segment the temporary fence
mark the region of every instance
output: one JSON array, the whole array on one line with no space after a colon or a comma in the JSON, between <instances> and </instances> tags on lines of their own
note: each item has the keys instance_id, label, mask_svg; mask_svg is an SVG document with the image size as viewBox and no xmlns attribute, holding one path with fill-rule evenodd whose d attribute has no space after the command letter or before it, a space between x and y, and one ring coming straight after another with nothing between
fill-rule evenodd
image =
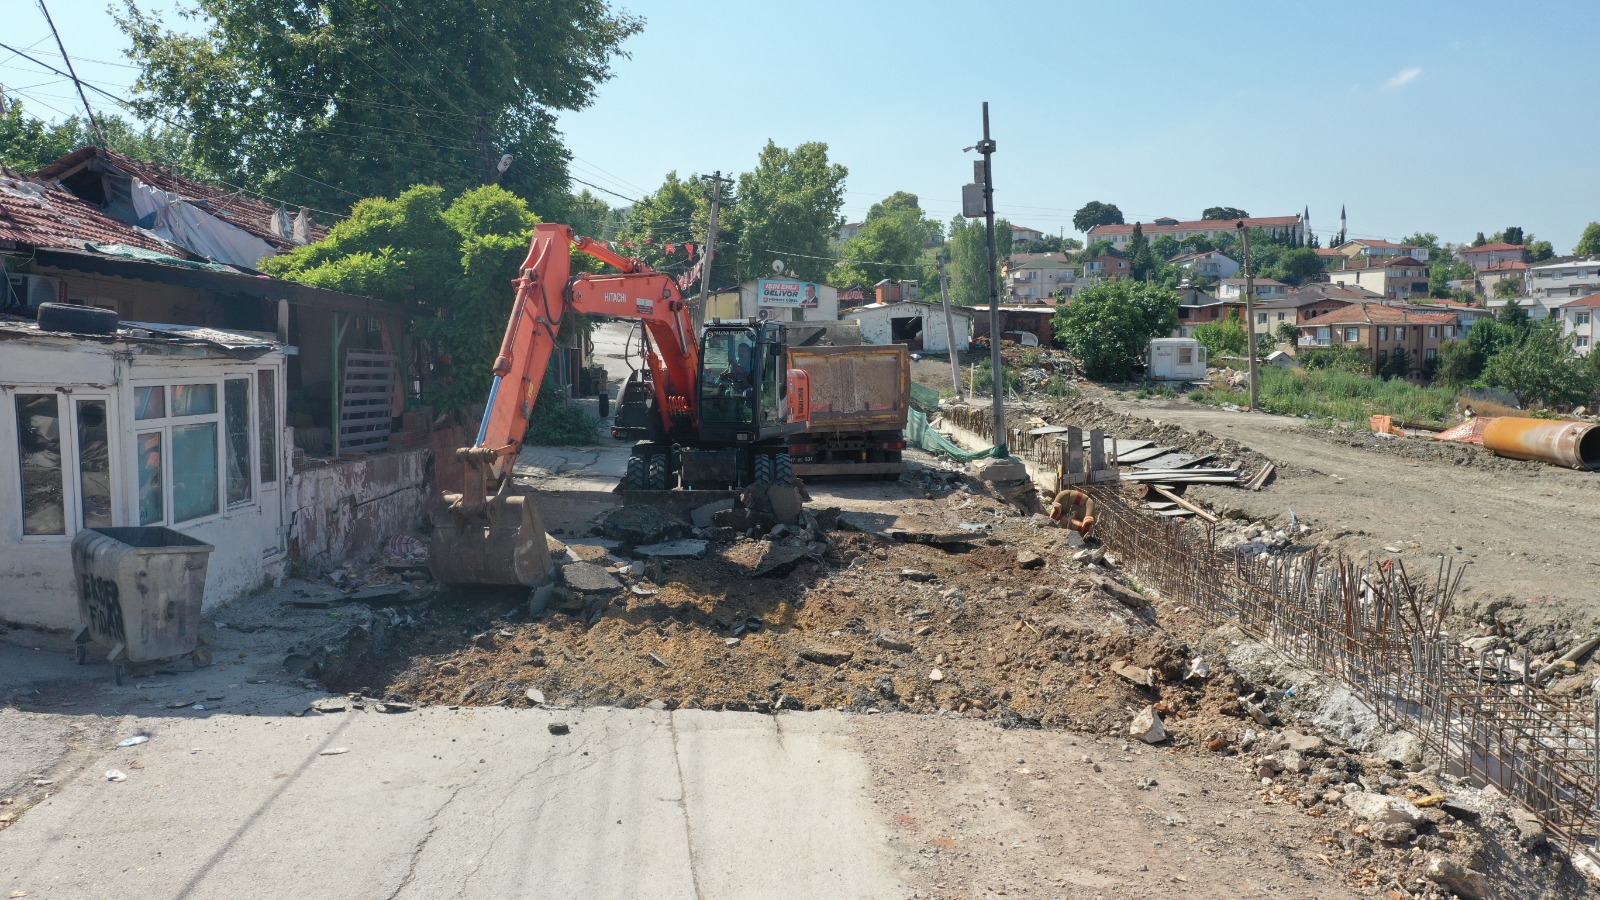
<instances>
[{"instance_id":1,"label":"temporary fence","mask_svg":"<svg viewBox=\"0 0 1600 900\"><path fill-rule=\"evenodd\" d=\"M1216 549L1212 530L1145 515L1123 501L1113 485L1091 486L1096 502L1097 534L1136 580L1217 623L1230 623L1305 667L1342 680L1383 722L1412 732L1444 761L1445 771L1480 785L1491 784L1529 809L1571 850L1597 860L1597 802L1600 796L1600 740L1595 732L1600 700L1569 701L1542 689L1530 655L1471 654L1442 628L1462 573L1445 559L1428 578L1412 577L1399 560L1356 562L1348 557L1311 551L1298 556L1265 558Z\"/></svg>"},{"instance_id":2,"label":"temporary fence","mask_svg":"<svg viewBox=\"0 0 1600 900\"><path fill-rule=\"evenodd\" d=\"M908 443L930 452L944 454L964 463L998 455L998 448L992 447L977 451L969 451L949 440L931 424L931 417L940 414L941 395L936 391L923 385L913 382L906 431L906 439Z\"/></svg>"}]
</instances>

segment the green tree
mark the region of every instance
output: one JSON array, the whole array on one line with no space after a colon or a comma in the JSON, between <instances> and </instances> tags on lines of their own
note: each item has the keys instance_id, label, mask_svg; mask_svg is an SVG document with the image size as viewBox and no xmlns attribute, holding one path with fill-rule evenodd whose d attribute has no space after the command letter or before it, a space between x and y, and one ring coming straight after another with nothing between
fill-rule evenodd
<instances>
[{"instance_id":1,"label":"green tree","mask_svg":"<svg viewBox=\"0 0 1600 900\"><path fill-rule=\"evenodd\" d=\"M1439 352L1435 378L1445 384L1461 386L1470 384L1478 379L1482 373L1486 358L1478 347L1466 340L1444 342Z\"/></svg>"},{"instance_id":2,"label":"green tree","mask_svg":"<svg viewBox=\"0 0 1600 900\"><path fill-rule=\"evenodd\" d=\"M990 295L986 279L988 265L985 223L979 219L970 220L957 216L951 219L949 244L950 260L948 268L952 303L965 306L988 305ZM996 265L1011 254L1010 225L1006 220L996 220ZM998 290L999 283L997 271L995 284Z\"/></svg>"},{"instance_id":3,"label":"green tree","mask_svg":"<svg viewBox=\"0 0 1600 900\"><path fill-rule=\"evenodd\" d=\"M28 174L78 147L73 134L58 126L53 126L27 113L22 101L11 101L0 118L0 163Z\"/></svg>"},{"instance_id":4,"label":"green tree","mask_svg":"<svg viewBox=\"0 0 1600 900\"><path fill-rule=\"evenodd\" d=\"M179 14L199 27L168 28L157 14L126 0L118 23L131 41L130 57L139 67L137 111L146 118L171 120L192 132L197 159L233 181L300 203L341 210L353 196L391 196L416 183L437 183L451 193L494 181L545 209L558 208L566 197L568 155L555 128L557 112L588 107L626 39L641 30L643 20L611 9L605 0L531 0L487 9L475 0L388 0L384 2L285 0L200 0ZM504 153L515 159L501 179L496 166Z\"/></svg>"},{"instance_id":5,"label":"green tree","mask_svg":"<svg viewBox=\"0 0 1600 900\"><path fill-rule=\"evenodd\" d=\"M868 286L886 278L901 279L918 277L913 268L923 249L941 242L942 230L938 223L925 216L915 194L898 192L870 209L859 233L841 248L838 265L829 277L830 283L841 287Z\"/></svg>"},{"instance_id":6,"label":"green tree","mask_svg":"<svg viewBox=\"0 0 1600 900\"><path fill-rule=\"evenodd\" d=\"M1529 326L1519 340L1496 353L1485 365L1483 379L1487 384L1509 390L1525 405L1565 405L1585 402L1593 393L1594 385L1587 376L1586 366L1574 357L1571 336L1564 333L1560 321L1552 318Z\"/></svg>"},{"instance_id":7,"label":"green tree","mask_svg":"<svg viewBox=\"0 0 1600 900\"><path fill-rule=\"evenodd\" d=\"M1151 253L1159 260L1169 260L1180 255L1184 252L1179 241L1169 235L1162 235L1150 244Z\"/></svg>"},{"instance_id":8,"label":"green tree","mask_svg":"<svg viewBox=\"0 0 1600 900\"><path fill-rule=\"evenodd\" d=\"M1054 331L1059 342L1082 361L1087 376L1095 380L1123 381L1129 378L1137 358L1152 338L1169 334L1176 326L1179 297L1172 289L1121 278L1095 285L1080 291L1071 304L1058 308L1053 320Z\"/></svg>"},{"instance_id":9,"label":"green tree","mask_svg":"<svg viewBox=\"0 0 1600 900\"><path fill-rule=\"evenodd\" d=\"M1509 331L1512 341L1519 340L1524 335L1531 324L1531 317L1527 310L1514 300L1498 308L1495 315L1495 322L1501 328Z\"/></svg>"},{"instance_id":10,"label":"green tree","mask_svg":"<svg viewBox=\"0 0 1600 900\"><path fill-rule=\"evenodd\" d=\"M0 163L26 173L30 173L81 147L99 143L83 118L74 115L56 123L47 123L28 114L22 101L10 102L0 117ZM193 156L190 137L181 130L160 124L141 127L114 113L101 113L96 116L107 147L135 158L161 163L182 170L185 174L204 179L210 174Z\"/></svg>"},{"instance_id":11,"label":"green tree","mask_svg":"<svg viewBox=\"0 0 1600 900\"><path fill-rule=\"evenodd\" d=\"M511 284L526 253L532 228L538 221L523 200L494 185L466 191L446 207L443 188L417 185L393 199L368 199L357 203L349 218L336 225L325 240L262 262L267 273L308 284L361 295L416 304L429 312L413 320L415 335L432 343L450 363L428 385L431 401L442 410L461 410L485 398L492 366L513 301Z\"/></svg>"},{"instance_id":12,"label":"green tree","mask_svg":"<svg viewBox=\"0 0 1600 900\"><path fill-rule=\"evenodd\" d=\"M1073 222L1076 231L1086 233L1096 226L1112 224L1120 225L1124 223L1123 213L1114 205L1096 201L1090 201L1074 213Z\"/></svg>"},{"instance_id":13,"label":"green tree","mask_svg":"<svg viewBox=\"0 0 1600 900\"><path fill-rule=\"evenodd\" d=\"M1147 281L1157 266L1148 242L1143 233L1141 224L1136 223L1128 249L1130 275L1134 280Z\"/></svg>"},{"instance_id":14,"label":"green tree","mask_svg":"<svg viewBox=\"0 0 1600 900\"><path fill-rule=\"evenodd\" d=\"M1102 239L1089 244L1079 255L1079 259L1092 259L1102 256L1124 256L1121 251L1116 250L1112 242Z\"/></svg>"},{"instance_id":15,"label":"green tree","mask_svg":"<svg viewBox=\"0 0 1600 900\"><path fill-rule=\"evenodd\" d=\"M1243 357L1248 350L1248 335L1239 313L1235 309L1222 319L1205 323L1195 327L1191 336L1207 349L1209 359L1217 360L1227 357Z\"/></svg>"},{"instance_id":16,"label":"green tree","mask_svg":"<svg viewBox=\"0 0 1600 900\"><path fill-rule=\"evenodd\" d=\"M1413 374L1415 359L1402 347L1396 347L1380 369L1379 376L1391 379L1404 379Z\"/></svg>"},{"instance_id":17,"label":"green tree","mask_svg":"<svg viewBox=\"0 0 1600 900\"><path fill-rule=\"evenodd\" d=\"M1554 258L1554 249L1550 241L1536 239L1531 233L1524 244L1528 257L1529 262L1540 262Z\"/></svg>"},{"instance_id":18,"label":"green tree","mask_svg":"<svg viewBox=\"0 0 1600 900\"><path fill-rule=\"evenodd\" d=\"M585 188L577 194L572 195L562 211L562 221L572 226L577 234L603 240L613 240L616 236L620 219L606 202Z\"/></svg>"},{"instance_id":19,"label":"green tree","mask_svg":"<svg viewBox=\"0 0 1600 900\"><path fill-rule=\"evenodd\" d=\"M668 173L660 186L634 204L617 229L616 240L629 244L622 249L627 255L639 257L655 268L671 267L674 261L682 263L684 256L669 257L665 252L665 245L703 241L709 208L707 195L698 178L693 175L681 180L674 170ZM732 265L719 262L713 276L725 276L718 284L733 280Z\"/></svg>"},{"instance_id":20,"label":"green tree","mask_svg":"<svg viewBox=\"0 0 1600 900\"><path fill-rule=\"evenodd\" d=\"M1286 322L1279 323L1276 329L1276 335L1278 342L1293 346L1297 343L1299 335L1299 328L1292 322L1284 321Z\"/></svg>"},{"instance_id":21,"label":"green tree","mask_svg":"<svg viewBox=\"0 0 1600 900\"><path fill-rule=\"evenodd\" d=\"M1291 285L1300 285L1323 273L1324 267L1322 259L1311 248L1297 247L1286 251L1280 256L1269 274L1273 278Z\"/></svg>"},{"instance_id":22,"label":"green tree","mask_svg":"<svg viewBox=\"0 0 1600 900\"><path fill-rule=\"evenodd\" d=\"M1572 255L1580 256L1600 254L1600 222L1591 222L1585 229L1573 249Z\"/></svg>"},{"instance_id":23,"label":"green tree","mask_svg":"<svg viewBox=\"0 0 1600 900\"><path fill-rule=\"evenodd\" d=\"M843 204L846 167L828 162L827 143L805 142L792 149L782 148L770 140L760 152L756 168L739 176L738 199L727 211L726 224L732 242L736 242L734 277L741 282L769 275L771 261L781 258L798 278L820 282L834 266L829 247Z\"/></svg>"},{"instance_id":24,"label":"green tree","mask_svg":"<svg viewBox=\"0 0 1600 900\"><path fill-rule=\"evenodd\" d=\"M1492 290L1494 297L1506 299L1518 297L1521 292L1521 287L1517 280L1512 278L1505 278L1495 282Z\"/></svg>"},{"instance_id":25,"label":"green tree","mask_svg":"<svg viewBox=\"0 0 1600 900\"><path fill-rule=\"evenodd\" d=\"M1248 218L1249 214L1244 210L1232 207L1220 206L1205 209L1202 214L1202 220L1234 220Z\"/></svg>"},{"instance_id":26,"label":"green tree","mask_svg":"<svg viewBox=\"0 0 1600 900\"><path fill-rule=\"evenodd\" d=\"M1523 245L1525 238L1523 229L1519 225L1506 228L1499 238L1505 243L1515 245Z\"/></svg>"}]
</instances>

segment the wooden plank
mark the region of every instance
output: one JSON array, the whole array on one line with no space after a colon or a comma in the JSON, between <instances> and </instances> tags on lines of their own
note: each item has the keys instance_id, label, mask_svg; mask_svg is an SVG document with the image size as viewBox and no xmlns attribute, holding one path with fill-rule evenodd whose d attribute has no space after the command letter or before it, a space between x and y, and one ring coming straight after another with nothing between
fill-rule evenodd
<instances>
[{"instance_id":1,"label":"wooden plank","mask_svg":"<svg viewBox=\"0 0 1600 900\"><path fill-rule=\"evenodd\" d=\"M339 444L342 450L367 451L387 449L392 428L392 401L398 380L398 357L394 355L350 348L346 353L340 388Z\"/></svg>"},{"instance_id":2,"label":"wooden plank","mask_svg":"<svg viewBox=\"0 0 1600 900\"><path fill-rule=\"evenodd\" d=\"M1184 499L1159 485L1154 485L1153 490L1160 495L1188 510L1210 523L1217 523L1219 518Z\"/></svg>"},{"instance_id":3,"label":"wooden plank","mask_svg":"<svg viewBox=\"0 0 1600 900\"><path fill-rule=\"evenodd\" d=\"M1275 464L1269 461L1262 468L1246 485L1249 490L1254 491L1260 491L1264 486L1267 480L1271 477L1275 470Z\"/></svg>"},{"instance_id":4,"label":"wooden plank","mask_svg":"<svg viewBox=\"0 0 1600 900\"><path fill-rule=\"evenodd\" d=\"M1088 474L1084 466L1083 449L1081 431L1075 426L1070 426L1067 439L1064 443L1067 455L1067 469L1066 484L1082 484L1087 482Z\"/></svg>"},{"instance_id":5,"label":"wooden plank","mask_svg":"<svg viewBox=\"0 0 1600 900\"><path fill-rule=\"evenodd\" d=\"M1089 471L1092 482L1094 474L1107 470L1105 437L1102 429L1096 428L1090 430L1090 438L1088 446L1089 452Z\"/></svg>"}]
</instances>

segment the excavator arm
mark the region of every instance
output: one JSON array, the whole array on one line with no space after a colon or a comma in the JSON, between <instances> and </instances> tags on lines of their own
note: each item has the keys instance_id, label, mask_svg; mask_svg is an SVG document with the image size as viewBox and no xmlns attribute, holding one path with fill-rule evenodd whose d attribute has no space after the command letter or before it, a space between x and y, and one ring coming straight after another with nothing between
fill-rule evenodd
<instances>
[{"instance_id":1,"label":"excavator arm","mask_svg":"<svg viewBox=\"0 0 1600 900\"><path fill-rule=\"evenodd\" d=\"M550 568L542 522L533 503L511 493L511 474L558 339L562 319L568 311L643 321L655 344L646 361L654 377L664 427L675 417L693 418L699 353L692 320L677 288L669 277L613 252L601 242L575 235L570 225L537 224L517 285L512 312L495 362L487 406L473 445L456 451L468 469L462 494L444 494L445 513L436 525L430 559L435 578L446 583L535 584ZM620 273L571 277L570 249L576 248L618 269Z\"/></svg>"}]
</instances>

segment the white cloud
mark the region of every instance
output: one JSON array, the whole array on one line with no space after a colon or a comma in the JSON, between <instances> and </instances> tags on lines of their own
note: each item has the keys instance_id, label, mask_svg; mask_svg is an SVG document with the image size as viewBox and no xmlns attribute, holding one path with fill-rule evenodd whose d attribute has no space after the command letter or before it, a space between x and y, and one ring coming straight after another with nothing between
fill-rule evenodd
<instances>
[{"instance_id":1,"label":"white cloud","mask_svg":"<svg viewBox=\"0 0 1600 900\"><path fill-rule=\"evenodd\" d=\"M1402 70L1387 80L1386 85L1386 89L1396 89L1405 85L1413 81L1422 74L1422 70L1420 67L1410 67Z\"/></svg>"}]
</instances>

